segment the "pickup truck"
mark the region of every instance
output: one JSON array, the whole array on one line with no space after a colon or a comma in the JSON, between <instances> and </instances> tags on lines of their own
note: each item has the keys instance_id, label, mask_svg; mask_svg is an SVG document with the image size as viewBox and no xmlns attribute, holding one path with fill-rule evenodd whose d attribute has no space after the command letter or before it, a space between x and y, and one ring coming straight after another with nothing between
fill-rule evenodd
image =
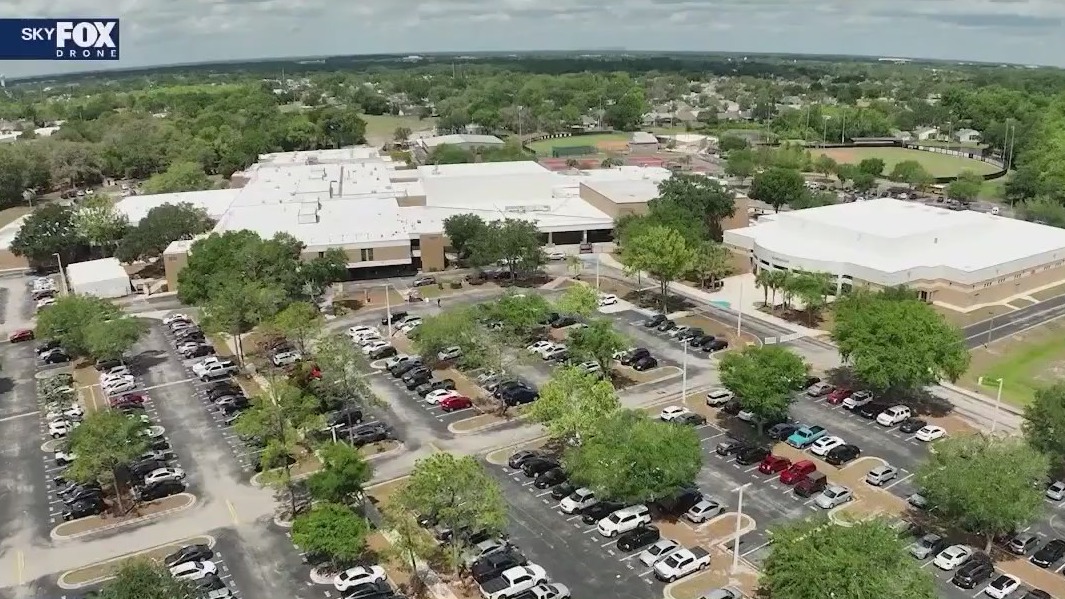
<instances>
[{"instance_id":1,"label":"pickup truck","mask_svg":"<svg viewBox=\"0 0 1065 599\"><path fill-rule=\"evenodd\" d=\"M207 363L198 369L194 367L194 372L203 382L228 377L240 370L236 363L231 360L225 359Z\"/></svg>"},{"instance_id":2,"label":"pickup truck","mask_svg":"<svg viewBox=\"0 0 1065 599\"><path fill-rule=\"evenodd\" d=\"M546 571L541 567L532 563L522 566L517 566L504 571L500 576L480 583L481 594L486 599L506 599L519 594L547 581Z\"/></svg>"},{"instance_id":3,"label":"pickup truck","mask_svg":"<svg viewBox=\"0 0 1065 599\"><path fill-rule=\"evenodd\" d=\"M681 549L672 553L654 565L653 569L656 578L666 582L671 582L697 571L707 568L710 564L711 558L709 553L701 547L694 547L690 549Z\"/></svg>"}]
</instances>

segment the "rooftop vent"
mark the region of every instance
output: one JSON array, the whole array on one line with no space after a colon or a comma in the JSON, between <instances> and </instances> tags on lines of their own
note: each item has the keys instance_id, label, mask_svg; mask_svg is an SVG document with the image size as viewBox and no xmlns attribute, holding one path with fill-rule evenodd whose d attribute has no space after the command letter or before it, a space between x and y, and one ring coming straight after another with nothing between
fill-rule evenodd
<instances>
[{"instance_id":1,"label":"rooftop vent","mask_svg":"<svg viewBox=\"0 0 1065 599\"><path fill-rule=\"evenodd\" d=\"M297 220L299 224L315 224L319 222L319 217L320 203L316 200L307 201L301 202L298 212Z\"/></svg>"}]
</instances>

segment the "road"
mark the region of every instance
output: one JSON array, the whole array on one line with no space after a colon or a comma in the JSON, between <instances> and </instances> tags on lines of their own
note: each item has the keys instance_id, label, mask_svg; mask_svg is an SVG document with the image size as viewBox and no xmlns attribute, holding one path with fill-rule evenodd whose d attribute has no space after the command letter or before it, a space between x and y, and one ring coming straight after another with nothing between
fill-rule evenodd
<instances>
[{"instance_id":1,"label":"road","mask_svg":"<svg viewBox=\"0 0 1065 599\"><path fill-rule=\"evenodd\" d=\"M1001 339L1047 322L1065 315L1065 294L1024 307L1013 312L999 316L963 328L967 346L971 349Z\"/></svg>"}]
</instances>

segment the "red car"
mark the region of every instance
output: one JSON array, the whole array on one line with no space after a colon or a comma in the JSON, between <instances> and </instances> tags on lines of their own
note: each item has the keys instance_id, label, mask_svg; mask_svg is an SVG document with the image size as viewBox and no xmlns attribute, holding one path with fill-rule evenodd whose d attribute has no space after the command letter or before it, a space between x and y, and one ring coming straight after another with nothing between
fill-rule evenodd
<instances>
[{"instance_id":1,"label":"red car","mask_svg":"<svg viewBox=\"0 0 1065 599\"><path fill-rule=\"evenodd\" d=\"M142 394L132 393L126 395L118 396L110 398L110 403L111 407L116 408L122 406L137 405L137 406L141 405L146 401L147 397Z\"/></svg>"},{"instance_id":2,"label":"red car","mask_svg":"<svg viewBox=\"0 0 1065 599\"><path fill-rule=\"evenodd\" d=\"M781 472L779 479L783 484L792 485L798 482L812 473L816 471L816 466L812 461L806 460L802 460L792 464L791 466Z\"/></svg>"},{"instance_id":3,"label":"red car","mask_svg":"<svg viewBox=\"0 0 1065 599\"><path fill-rule=\"evenodd\" d=\"M844 388L837 388L829 393L826 399L827 403L834 405L839 405L854 392L852 390Z\"/></svg>"},{"instance_id":4,"label":"red car","mask_svg":"<svg viewBox=\"0 0 1065 599\"><path fill-rule=\"evenodd\" d=\"M451 395L440 400L439 404L444 412L449 412L469 408L473 406L472 400L468 397L460 395Z\"/></svg>"},{"instance_id":5,"label":"red car","mask_svg":"<svg viewBox=\"0 0 1065 599\"><path fill-rule=\"evenodd\" d=\"M791 466L791 461L787 458L770 454L763 459L759 466L759 471L764 474L775 474L784 470Z\"/></svg>"},{"instance_id":6,"label":"red car","mask_svg":"<svg viewBox=\"0 0 1065 599\"><path fill-rule=\"evenodd\" d=\"M33 340L35 337L33 329L22 329L12 332L9 336L9 342L14 343Z\"/></svg>"}]
</instances>

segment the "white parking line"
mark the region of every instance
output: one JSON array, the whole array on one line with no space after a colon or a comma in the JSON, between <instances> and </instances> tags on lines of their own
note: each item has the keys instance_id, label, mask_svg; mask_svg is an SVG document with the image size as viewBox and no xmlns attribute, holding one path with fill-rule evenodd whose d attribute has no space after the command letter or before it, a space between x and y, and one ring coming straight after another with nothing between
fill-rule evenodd
<instances>
[{"instance_id":1,"label":"white parking line","mask_svg":"<svg viewBox=\"0 0 1065 599\"><path fill-rule=\"evenodd\" d=\"M550 489L537 494L536 493L536 497L542 497L551 493L551 491Z\"/></svg>"},{"instance_id":2,"label":"white parking line","mask_svg":"<svg viewBox=\"0 0 1065 599\"><path fill-rule=\"evenodd\" d=\"M741 552L741 557L744 557L768 546L771 544L771 541L767 541L763 543L742 553Z\"/></svg>"},{"instance_id":3,"label":"white parking line","mask_svg":"<svg viewBox=\"0 0 1065 599\"><path fill-rule=\"evenodd\" d=\"M746 473L749 473L754 471L758 469L760 465L756 465L743 471Z\"/></svg>"},{"instance_id":4,"label":"white parking line","mask_svg":"<svg viewBox=\"0 0 1065 599\"><path fill-rule=\"evenodd\" d=\"M597 527L591 527L582 532L582 534L588 534L593 532L597 532Z\"/></svg>"},{"instance_id":5,"label":"white parking line","mask_svg":"<svg viewBox=\"0 0 1065 599\"><path fill-rule=\"evenodd\" d=\"M985 588L981 589L972 595L973 599L975 599L984 593L985 591L988 587L983 587Z\"/></svg>"},{"instance_id":6,"label":"white parking line","mask_svg":"<svg viewBox=\"0 0 1065 599\"><path fill-rule=\"evenodd\" d=\"M883 487L884 491L890 489L897 485L906 481L913 477L915 475L912 473L902 478L897 479L893 482L888 485Z\"/></svg>"},{"instance_id":7,"label":"white parking line","mask_svg":"<svg viewBox=\"0 0 1065 599\"><path fill-rule=\"evenodd\" d=\"M634 558L638 557L639 553L635 553L624 556L617 561L624 562L630 560Z\"/></svg>"},{"instance_id":8,"label":"white parking line","mask_svg":"<svg viewBox=\"0 0 1065 599\"><path fill-rule=\"evenodd\" d=\"M616 544L616 540L610 540L600 545L601 548L605 548L608 546Z\"/></svg>"}]
</instances>

